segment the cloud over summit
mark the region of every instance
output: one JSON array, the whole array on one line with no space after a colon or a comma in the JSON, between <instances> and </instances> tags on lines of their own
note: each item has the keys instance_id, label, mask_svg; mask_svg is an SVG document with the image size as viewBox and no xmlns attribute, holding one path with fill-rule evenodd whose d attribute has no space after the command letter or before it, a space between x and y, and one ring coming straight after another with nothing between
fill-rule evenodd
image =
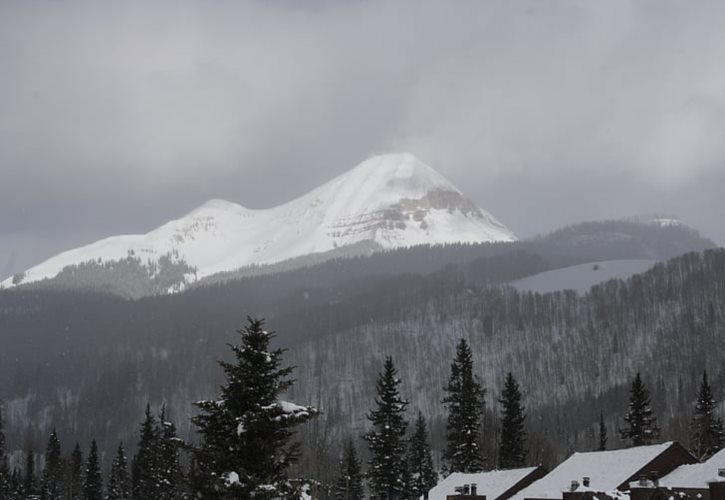
<instances>
[{"instance_id":1,"label":"cloud over summit","mask_svg":"<svg viewBox=\"0 0 725 500\"><path fill-rule=\"evenodd\" d=\"M621 210L677 210L704 229L715 226L707 218L708 207L683 203L683 190L702 194L701 205L709 199L711 186L725 168L725 32L725 3L713 1L570 2L500 1L201 2L184 0L143 2L37 1L0 3L0 200L0 242L23 253L18 234L41 233L62 227L68 232L100 235L145 230L207 198L221 197L253 207L271 206L307 191L375 152L410 150L465 187L478 202L523 234L560 221L536 221L511 199L532 196L551 214L567 213L546 190L565 185L586 200L593 189L609 190ZM618 215L594 200L579 213L590 217ZM85 201L99 207L90 216ZM630 194L624 183L638 186Z\"/></svg>"}]
</instances>

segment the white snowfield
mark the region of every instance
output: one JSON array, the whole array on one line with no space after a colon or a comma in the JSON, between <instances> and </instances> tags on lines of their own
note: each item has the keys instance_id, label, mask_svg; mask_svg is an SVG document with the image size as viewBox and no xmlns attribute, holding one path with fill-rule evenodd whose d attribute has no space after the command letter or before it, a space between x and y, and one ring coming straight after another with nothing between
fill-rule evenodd
<instances>
[{"instance_id":1,"label":"white snowfield","mask_svg":"<svg viewBox=\"0 0 725 500\"><path fill-rule=\"evenodd\" d=\"M678 488L695 488L708 489L708 482L716 482L725 480L719 473L720 470L725 470L725 448L703 463L682 465L660 480L660 485L665 487Z\"/></svg>"},{"instance_id":2,"label":"white snowfield","mask_svg":"<svg viewBox=\"0 0 725 500\"><path fill-rule=\"evenodd\" d=\"M448 476L429 491L428 500L446 500L448 495L454 495L456 487L462 486L465 484L476 484L477 488L477 494L486 496L487 500L495 500L511 488L535 471L537 467L524 468L507 470L499 470L477 473L461 473L457 472L453 473Z\"/></svg>"},{"instance_id":3,"label":"white snowfield","mask_svg":"<svg viewBox=\"0 0 725 500\"><path fill-rule=\"evenodd\" d=\"M196 269L195 275L188 278L190 282L221 272L234 270L253 265L270 264L305 255L325 252L364 241L371 241L386 249L418 245L463 242L470 243L515 240L513 233L492 216L468 200L451 182L412 155L403 153L372 157L344 174L299 198L275 208L254 210L223 200L211 200L179 219L171 221L146 234L115 236L62 253L26 271L19 285L54 277L67 266L92 261L100 263L117 261L133 255L145 263L155 263L165 256L171 256L172 261L183 261ZM7 278L0 286L8 288L13 286L13 278Z\"/></svg>"},{"instance_id":4,"label":"white snowfield","mask_svg":"<svg viewBox=\"0 0 725 500\"><path fill-rule=\"evenodd\" d=\"M510 283L515 288L520 291L529 291L537 293L544 293L563 290L574 290L582 294L587 292L595 285L613 279L619 279L624 280L636 274L642 273L652 268L658 262L650 259L631 259L629 260L619 260L592 262L539 273Z\"/></svg>"},{"instance_id":5,"label":"white snowfield","mask_svg":"<svg viewBox=\"0 0 725 500\"><path fill-rule=\"evenodd\" d=\"M513 496L511 500L523 500L527 498L542 499L561 499L564 491L568 491L573 480L583 485L583 477L590 477L589 491L612 492L620 485L673 445L672 441L660 444L616 450L580 453L575 453L545 476Z\"/></svg>"}]
</instances>

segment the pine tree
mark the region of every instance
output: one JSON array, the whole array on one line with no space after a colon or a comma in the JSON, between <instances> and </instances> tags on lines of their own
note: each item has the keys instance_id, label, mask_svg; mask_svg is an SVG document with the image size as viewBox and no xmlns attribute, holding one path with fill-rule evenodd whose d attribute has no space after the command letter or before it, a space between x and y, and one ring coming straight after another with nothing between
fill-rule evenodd
<instances>
[{"instance_id":1,"label":"pine tree","mask_svg":"<svg viewBox=\"0 0 725 500\"><path fill-rule=\"evenodd\" d=\"M659 428L656 423L656 420L650 407L650 396L648 391L641 379L640 373L638 372L632 384L630 395L629 410L625 416L624 419L627 424L626 428L620 430L620 435L623 440L629 440L632 446L638 446L650 444L659 437Z\"/></svg>"},{"instance_id":2,"label":"pine tree","mask_svg":"<svg viewBox=\"0 0 725 500\"><path fill-rule=\"evenodd\" d=\"M176 428L174 424L167 419L166 410L165 406L163 406L159 418L159 425L157 459L157 464L155 468L158 472L158 485L159 489L157 498L160 500L177 500L181 495L181 472L179 452L179 447L180 441L176 434Z\"/></svg>"},{"instance_id":3,"label":"pine tree","mask_svg":"<svg viewBox=\"0 0 725 500\"><path fill-rule=\"evenodd\" d=\"M600 413L599 430L599 444L598 451L605 451L607 446L608 437L607 434L607 430L602 413Z\"/></svg>"},{"instance_id":4,"label":"pine tree","mask_svg":"<svg viewBox=\"0 0 725 500\"><path fill-rule=\"evenodd\" d=\"M343 455L340 464L340 473L335 483L334 498L337 500L362 500L364 497L364 490L362 480L361 464L358 458L354 444L352 440L348 440L344 446Z\"/></svg>"},{"instance_id":5,"label":"pine tree","mask_svg":"<svg viewBox=\"0 0 725 500\"><path fill-rule=\"evenodd\" d=\"M437 475L433 467L433 463L426 422L421 412L419 412L414 431L410 441L407 460L410 477L410 492L416 500L422 496L427 500L429 490L437 484Z\"/></svg>"},{"instance_id":6,"label":"pine tree","mask_svg":"<svg viewBox=\"0 0 725 500\"><path fill-rule=\"evenodd\" d=\"M83 491L82 489L83 481L83 455L79 445L77 442L71 456L69 481L67 483L67 493L66 498L73 500L81 500Z\"/></svg>"},{"instance_id":7,"label":"pine tree","mask_svg":"<svg viewBox=\"0 0 725 500\"><path fill-rule=\"evenodd\" d=\"M55 429L53 429L50 436L46 449L45 458L45 468L43 473L42 486L42 496L43 500L62 500L64 493L64 487L63 483L64 475L64 466L61 453L61 445Z\"/></svg>"},{"instance_id":8,"label":"pine tree","mask_svg":"<svg viewBox=\"0 0 725 500\"><path fill-rule=\"evenodd\" d=\"M447 394L442 401L448 412L448 416L446 432L447 442L443 456L444 464L444 469L447 473L458 472L471 473L483 470L484 462L479 443L481 434L481 420L484 408L484 390L473 370L472 353L465 339L461 339L457 347L456 356L451 366L451 373L448 385L444 389Z\"/></svg>"},{"instance_id":9,"label":"pine tree","mask_svg":"<svg viewBox=\"0 0 725 500\"><path fill-rule=\"evenodd\" d=\"M145 410L145 418L141 425L140 438L137 452L133 458L132 469L132 491L134 499L159 498L159 485L158 454L159 432L154 415L152 413L148 403Z\"/></svg>"},{"instance_id":10,"label":"pine tree","mask_svg":"<svg viewBox=\"0 0 725 500\"><path fill-rule=\"evenodd\" d=\"M82 491L82 500L102 500L103 494L103 487L98 455L97 442L93 439L84 472Z\"/></svg>"},{"instance_id":11,"label":"pine tree","mask_svg":"<svg viewBox=\"0 0 725 500\"><path fill-rule=\"evenodd\" d=\"M117 453L112 464L108 484L107 500L130 500L130 485L127 461L123 444L119 443Z\"/></svg>"},{"instance_id":12,"label":"pine tree","mask_svg":"<svg viewBox=\"0 0 725 500\"><path fill-rule=\"evenodd\" d=\"M691 451L697 458L703 461L709 458L725 446L725 434L723 427L722 419L715 416L715 410L717 406L708 381L707 372L703 372L703 375L695 405L695 409L691 424Z\"/></svg>"},{"instance_id":13,"label":"pine tree","mask_svg":"<svg viewBox=\"0 0 725 500\"><path fill-rule=\"evenodd\" d=\"M28 447L26 453L26 462L23 480L23 492L25 496L37 495L37 486L35 470L35 456L32 447Z\"/></svg>"},{"instance_id":14,"label":"pine tree","mask_svg":"<svg viewBox=\"0 0 725 500\"><path fill-rule=\"evenodd\" d=\"M2 403L0 406L0 500L9 500L12 492L11 475L7 454L6 444L6 440L4 432L3 409Z\"/></svg>"},{"instance_id":15,"label":"pine tree","mask_svg":"<svg viewBox=\"0 0 725 500\"><path fill-rule=\"evenodd\" d=\"M197 472L191 483L198 497L212 499L262 497L278 497L289 488L287 474L288 467L299 459L299 444L291 442L295 427L317 415L317 410L282 401L278 398L292 386L291 367L281 368L283 349L269 350L269 344L275 335L264 330L262 320L248 318L248 325L238 332L241 337L241 345L229 345L234 355L234 363L220 362L226 377L226 384L221 389L221 397L217 400L196 403L201 413L192 419L201 437L201 443L193 449Z\"/></svg>"},{"instance_id":16,"label":"pine tree","mask_svg":"<svg viewBox=\"0 0 725 500\"><path fill-rule=\"evenodd\" d=\"M405 456L406 452L405 436L407 424L404 418L405 409L408 403L399 396L398 385L402 382L397 377L398 372L393 363L392 358L387 357L384 363L383 372L379 374L376 384L377 396L375 400L376 408L370 411L366 418L373 424L373 429L367 433L364 437L368 444L371 454L369 463L368 476L371 488L375 495L384 499L399 499L404 497L406 484Z\"/></svg>"},{"instance_id":17,"label":"pine tree","mask_svg":"<svg viewBox=\"0 0 725 500\"><path fill-rule=\"evenodd\" d=\"M526 460L525 438L526 434L524 427L525 419L524 408L521 403L521 394L519 386L510 371L506 378L502 395L499 401L501 405L501 437L499 453L499 468L504 469L510 469L524 467Z\"/></svg>"}]
</instances>

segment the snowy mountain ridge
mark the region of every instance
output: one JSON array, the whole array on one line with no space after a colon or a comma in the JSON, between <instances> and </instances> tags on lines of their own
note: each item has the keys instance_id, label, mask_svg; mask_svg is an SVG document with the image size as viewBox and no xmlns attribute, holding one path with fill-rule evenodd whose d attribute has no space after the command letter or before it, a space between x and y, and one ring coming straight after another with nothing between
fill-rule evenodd
<instances>
[{"instance_id":1,"label":"snowy mountain ridge","mask_svg":"<svg viewBox=\"0 0 725 500\"><path fill-rule=\"evenodd\" d=\"M491 215L478 207L442 175L409 153L375 156L299 198L274 208L257 210L219 199L210 200L179 219L173 220L146 234L113 236L82 247L67 251L0 283L0 287L7 288L54 278L72 266L95 265L108 267L130 258L146 267L151 278L163 268L163 263L182 263L183 274L169 291L212 275L249 266L271 264L311 254L319 254L368 241L381 249L408 247L422 244L471 243L515 240L513 233Z\"/></svg>"}]
</instances>

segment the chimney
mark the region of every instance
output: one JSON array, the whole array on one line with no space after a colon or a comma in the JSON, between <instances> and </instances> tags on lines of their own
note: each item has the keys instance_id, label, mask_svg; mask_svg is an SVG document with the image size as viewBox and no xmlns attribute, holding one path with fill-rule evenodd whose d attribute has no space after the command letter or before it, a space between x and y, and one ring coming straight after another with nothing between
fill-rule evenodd
<instances>
[{"instance_id":1,"label":"chimney","mask_svg":"<svg viewBox=\"0 0 725 500\"><path fill-rule=\"evenodd\" d=\"M475 483L471 483L470 488L470 494L473 496L477 496L477 484Z\"/></svg>"},{"instance_id":2,"label":"chimney","mask_svg":"<svg viewBox=\"0 0 725 500\"><path fill-rule=\"evenodd\" d=\"M470 495L470 485L468 484L464 484L463 489L463 494L466 495Z\"/></svg>"},{"instance_id":3,"label":"chimney","mask_svg":"<svg viewBox=\"0 0 725 500\"><path fill-rule=\"evenodd\" d=\"M586 476L582 479L583 486L588 488L590 485L590 477Z\"/></svg>"},{"instance_id":4,"label":"chimney","mask_svg":"<svg viewBox=\"0 0 725 500\"><path fill-rule=\"evenodd\" d=\"M709 482L708 485L710 497L711 500L725 500L725 481L720 480L713 482ZM718 477L721 478L720 474L720 470L718 470Z\"/></svg>"},{"instance_id":5,"label":"chimney","mask_svg":"<svg viewBox=\"0 0 725 500\"><path fill-rule=\"evenodd\" d=\"M571 483L570 491L575 491L577 490L579 486L579 482L575 480L572 480Z\"/></svg>"},{"instance_id":6,"label":"chimney","mask_svg":"<svg viewBox=\"0 0 725 500\"><path fill-rule=\"evenodd\" d=\"M725 468L719 468L718 471L718 477L724 477L725 479Z\"/></svg>"}]
</instances>

